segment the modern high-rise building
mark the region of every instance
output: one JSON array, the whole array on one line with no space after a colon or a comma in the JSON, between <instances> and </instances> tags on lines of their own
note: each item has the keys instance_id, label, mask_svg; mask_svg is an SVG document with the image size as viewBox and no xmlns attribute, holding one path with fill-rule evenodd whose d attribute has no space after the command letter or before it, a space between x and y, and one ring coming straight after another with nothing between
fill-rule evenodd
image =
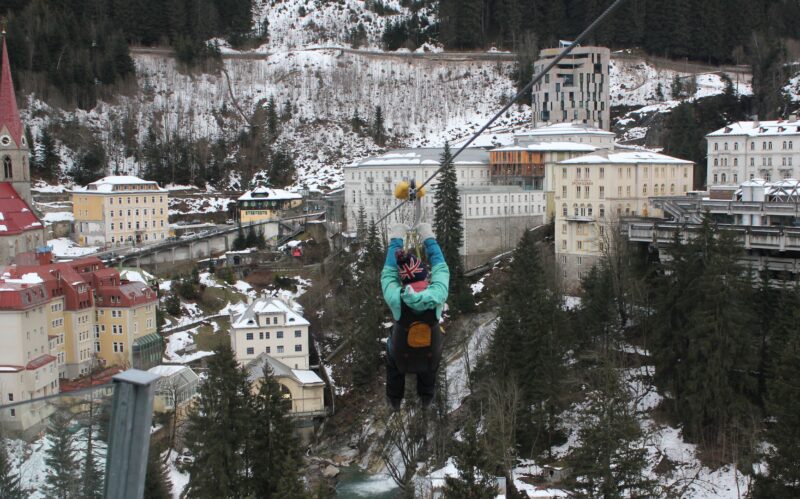
<instances>
[{"instance_id":1,"label":"modern high-rise building","mask_svg":"<svg viewBox=\"0 0 800 499\"><path fill-rule=\"evenodd\" d=\"M532 90L532 125L538 127L553 123L584 123L605 130L610 130L609 88L610 52L609 48L590 46L582 47L578 46L571 53L557 64ZM562 51L563 47L541 50L539 59L535 63L534 70L537 74Z\"/></svg>"}]
</instances>

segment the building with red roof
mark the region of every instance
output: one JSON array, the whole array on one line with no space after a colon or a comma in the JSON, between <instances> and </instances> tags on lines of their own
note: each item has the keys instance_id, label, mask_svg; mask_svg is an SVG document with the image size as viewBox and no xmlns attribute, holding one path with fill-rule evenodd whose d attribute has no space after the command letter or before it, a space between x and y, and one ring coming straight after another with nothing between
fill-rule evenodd
<instances>
[{"instance_id":1,"label":"building with red roof","mask_svg":"<svg viewBox=\"0 0 800 499\"><path fill-rule=\"evenodd\" d=\"M36 274L16 278L0 278L0 321L2 325L3 341L0 351L0 396L3 404L39 398L59 391L57 356L51 354L51 343L48 333L48 316L47 311L50 301L46 286ZM52 408L41 402L0 410L0 424L5 429L22 432L41 427L52 412Z\"/></svg>"},{"instance_id":2,"label":"building with red roof","mask_svg":"<svg viewBox=\"0 0 800 499\"><path fill-rule=\"evenodd\" d=\"M19 253L33 250L46 243L43 224L31 209L30 172L29 158L30 153L17 105L5 39L3 37L2 56L2 66L0 70L0 162L2 169L0 173L0 264L9 263Z\"/></svg>"},{"instance_id":3,"label":"building with red roof","mask_svg":"<svg viewBox=\"0 0 800 499\"><path fill-rule=\"evenodd\" d=\"M99 362L108 366L117 365L147 369L161 361L163 342L156 329L157 294L143 283L122 280L118 271L108 267L96 257L87 257L68 262L52 262L48 252L19 254L15 264L5 268L4 279L38 281L43 288L48 300L48 336L54 341L52 353L58 360L60 377L72 379L88 374Z\"/></svg>"}]
</instances>

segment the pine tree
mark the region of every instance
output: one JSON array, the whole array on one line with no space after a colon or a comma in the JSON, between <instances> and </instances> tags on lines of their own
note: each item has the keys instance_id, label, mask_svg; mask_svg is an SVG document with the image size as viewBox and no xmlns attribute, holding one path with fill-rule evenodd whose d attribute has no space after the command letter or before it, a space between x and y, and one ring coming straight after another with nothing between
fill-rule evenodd
<instances>
[{"instance_id":1,"label":"pine tree","mask_svg":"<svg viewBox=\"0 0 800 499\"><path fill-rule=\"evenodd\" d=\"M254 421L250 393L251 388L245 370L239 367L229 344L225 343L217 347L208 363L208 379L200 386L198 402L189 417L186 435L186 445L196 460L189 465L190 478L186 489L187 497L194 498L244 497L248 494L246 453L245 449L249 442L249 430Z\"/></svg>"},{"instance_id":2,"label":"pine tree","mask_svg":"<svg viewBox=\"0 0 800 499\"><path fill-rule=\"evenodd\" d=\"M77 495L79 488L79 476L80 468L74 445L74 436L71 430L71 418L68 409L58 410L52 414L48 428L47 437L51 444L46 452L45 463L49 471L45 479L44 489L49 497L61 499L71 499Z\"/></svg>"},{"instance_id":3,"label":"pine tree","mask_svg":"<svg viewBox=\"0 0 800 499\"><path fill-rule=\"evenodd\" d=\"M238 251L244 250L248 247L247 242L247 238L242 227L241 223L239 223L237 234L232 244L233 250Z\"/></svg>"},{"instance_id":4,"label":"pine tree","mask_svg":"<svg viewBox=\"0 0 800 499\"><path fill-rule=\"evenodd\" d=\"M460 197L457 182L457 175L450 148L449 143L445 143L444 150L440 160L441 170L438 177L439 181L435 190L434 211L434 222L433 226L437 241L441 248L450 272L450 303L457 310L461 312L471 311L474 307L474 302L469 288L466 283L461 255L461 249L463 242L463 226Z\"/></svg>"},{"instance_id":5,"label":"pine tree","mask_svg":"<svg viewBox=\"0 0 800 499\"><path fill-rule=\"evenodd\" d=\"M37 164L39 168L40 175L45 179L51 181L58 179L60 159L55 149L55 142L50 132L49 127L44 127L41 133L39 148L37 152Z\"/></svg>"},{"instance_id":6,"label":"pine tree","mask_svg":"<svg viewBox=\"0 0 800 499\"><path fill-rule=\"evenodd\" d=\"M7 451L5 439L0 434L0 497L7 499L25 499L30 495L21 487L19 474L14 470Z\"/></svg>"},{"instance_id":7,"label":"pine tree","mask_svg":"<svg viewBox=\"0 0 800 499\"><path fill-rule=\"evenodd\" d=\"M284 187L292 184L295 180L296 170L292 156L284 149L278 148L271 155L269 173L269 181L271 186L278 187Z\"/></svg>"},{"instance_id":8,"label":"pine tree","mask_svg":"<svg viewBox=\"0 0 800 499\"><path fill-rule=\"evenodd\" d=\"M277 108L274 97L270 97L266 109L266 127L267 139L269 142L273 142L279 137L279 119L277 111Z\"/></svg>"},{"instance_id":9,"label":"pine tree","mask_svg":"<svg viewBox=\"0 0 800 499\"><path fill-rule=\"evenodd\" d=\"M372 126L371 135L373 139L378 146L384 146L386 143L386 134L383 113L381 106L376 106L375 109L373 122Z\"/></svg>"},{"instance_id":10,"label":"pine tree","mask_svg":"<svg viewBox=\"0 0 800 499\"><path fill-rule=\"evenodd\" d=\"M572 473L570 479L573 491L581 497L595 498L624 497L656 497L656 482L646 478L645 470L648 465L646 448L641 427L634 411L634 405L607 355L601 365L593 370L593 390L588 396L588 405L581 417L579 434L580 446L572 452L568 459Z\"/></svg>"},{"instance_id":11,"label":"pine tree","mask_svg":"<svg viewBox=\"0 0 800 499\"><path fill-rule=\"evenodd\" d=\"M358 212L356 219L356 233L358 241L364 241L367 235L368 226L367 223L367 218L365 206L362 203L359 207Z\"/></svg>"},{"instance_id":12,"label":"pine tree","mask_svg":"<svg viewBox=\"0 0 800 499\"><path fill-rule=\"evenodd\" d=\"M95 442L97 427L95 402L92 400L89 405L88 416L89 425L85 428L87 439L86 447L81 474L82 499L103 499L104 476L104 468L97 461Z\"/></svg>"},{"instance_id":13,"label":"pine tree","mask_svg":"<svg viewBox=\"0 0 800 499\"><path fill-rule=\"evenodd\" d=\"M381 344L378 340L384 329L382 325L385 320L384 308L380 294L380 278L381 264L383 256L382 245L376 224L371 220L367 233L363 251L357 265L357 271L359 284L354 291L354 304L355 312L353 334L353 359L352 366L353 384L360 386L364 386L374 382L377 363L380 357Z\"/></svg>"},{"instance_id":14,"label":"pine tree","mask_svg":"<svg viewBox=\"0 0 800 499\"><path fill-rule=\"evenodd\" d=\"M728 453L741 451L730 443L741 440L741 433L751 427L755 418L753 405L749 395L755 391L750 373L754 358L747 350L751 340L749 332L754 325L751 300L753 281L743 279L744 273L738 261L741 249L732 235L713 226L707 216L699 229L685 245L681 242L678 235L667 251L671 258L664 266L657 292L659 298L655 335L651 350L656 368L655 380L660 390L672 394L667 405L681 421L686 439L724 446Z\"/></svg>"},{"instance_id":15,"label":"pine tree","mask_svg":"<svg viewBox=\"0 0 800 499\"><path fill-rule=\"evenodd\" d=\"M295 436L292 421L287 415L291 407L291 401L286 399L268 363L265 363L263 376L254 403L254 422L251 435L253 457L251 460L251 493L253 497L267 498L302 497L303 489L299 471L302 461L299 450L299 444Z\"/></svg>"},{"instance_id":16,"label":"pine tree","mask_svg":"<svg viewBox=\"0 0 800 499\"><path fill-rule=\"evenodd\" d=\"M254 226L251 225L248 230L245 242L246 248L254 248L258 246L259 240L258 235L255 230Z\"/></svg>"},{"instance_id":17,"label":"pine tree","mask_svg":"<svg viewBox=\"0 0 800 499\"><path fill-rule=\"evenodd\" d=\"M151 442L148 455L147 467L144 492L144 499L170 499L173 497L172 490L173 485L171 481L167 465L161 457L163 453L162 447Z\"/></svg>"},{"instance_id":18,"label":"pine tree","mask_svg":"<svg viewBox=\"0 0 800 499\"><path fill-rule=\"evenodd\" d=\"M457 477L445 477L446 484L443 491L445 499L494 499L497 495L497 488L490 464L487 459L484 442L478 432L475 421L470 419L463 430L463 440L456 443L454 459L456 468L459 472Z\"/></svg>"},{"instance_id":19,"label":"pine tree","mask_svg":"<svg viewBox=\"0 0 800 499\"><path fill-rule=\"evenodd\" d=\"M503 291L498 325L488 352L488 367L493 376L519 379L521 412L518 418L519 426L517 437L522 449L526 452L536 443L537 449L548 449L555 442L557 417L564 403L565 369L563 336L565 335L560 298L548 286L542 266L540 253L531 231L526 231L517 246L508 273L508 280Z\"/></svg>"},{"instance_id":20,"label":"pine tree","mask_svg":"<svg viewBox=\"0 0 800 499\"><path fill-rule=\"evenodd\" d=\"M767 436L772 446L766 456L768 475L757 475L753 496L757 499L764 499L778 497L800 497L800 339L793 333L777 357L775 375L770 384L770 398L768 406L770 413L774 415L775 423L770 426ZM796 301L794 307L783 309L781 313L792 316L795 324L798 317Z\"/></svg>"}]
</instances>

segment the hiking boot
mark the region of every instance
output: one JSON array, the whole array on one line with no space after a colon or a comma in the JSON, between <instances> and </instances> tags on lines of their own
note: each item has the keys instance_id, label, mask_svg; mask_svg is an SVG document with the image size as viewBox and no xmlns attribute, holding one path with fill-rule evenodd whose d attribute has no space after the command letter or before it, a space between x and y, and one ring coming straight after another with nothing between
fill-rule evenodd
<instances>
[{"instance_id":1,"label":"hiking boot","mask_svg":"<svg viewBox=\"0 0 800 499\"><path fill-rule=\"evenodd\" d=\"M433 400L433 396L431 395L426 395L424 396L420 396L420 400L422 408L426 409L430 407Z\"/></svg>"},{"instance_id":2,"label":"hiking boot","mask_svg":"<svg viewBox=\"0 0 800 499\"><path fill-rule=\"evenodd\" d=\"M387 395L387 401L389 408L391 412L397 412L401 409L402 399L389 397Z\"/></svg>"}]
</instances>

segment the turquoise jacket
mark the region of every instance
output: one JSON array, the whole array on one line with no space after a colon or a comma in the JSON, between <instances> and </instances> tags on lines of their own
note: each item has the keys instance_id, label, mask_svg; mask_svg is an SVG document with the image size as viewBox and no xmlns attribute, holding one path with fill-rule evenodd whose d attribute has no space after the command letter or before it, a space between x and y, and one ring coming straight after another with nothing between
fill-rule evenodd
<instances>
[{"instance_id":1,"label":"turquoise jacket","mask_svg":"<svg viewBox=\"0 0 800 499\"><path fill-rule=\"evenodd\" d=\"M384 298L392 313L394 320L399 320L401 312L401 301L414 311L421 311L435 309L437 318L441 318L443 306L447 299L449 288L449 270L439 246L434 238L428 238L424 243L427 259L431 266L431 273L428 287L423 291L416 293L407 293L401 282L395 256L395 251L403 249L403 239L395 238L390 241L384 266L381 275L381 284Z\"/></svg>"}]
</instances>

